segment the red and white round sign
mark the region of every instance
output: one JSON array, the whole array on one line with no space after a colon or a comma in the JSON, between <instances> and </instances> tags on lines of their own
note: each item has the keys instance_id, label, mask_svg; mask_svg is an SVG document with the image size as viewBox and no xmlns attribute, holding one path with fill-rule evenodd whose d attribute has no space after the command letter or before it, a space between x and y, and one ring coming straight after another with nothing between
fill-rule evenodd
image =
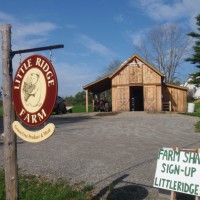
<instances>
[{"instance_id":1,"label":"red and white round sign","mask_svg":"<svg viewBox=\"0 0 200 200\"><path fill-rule=\"evenodd\" d=\"M58 87L56 74L54 70L53 66L49 60L45 57L40 55L32 55L24 60L19 67L14 78L12 90L14 106L16 112L18 116L22 122L29 126L38 126L45 122L49 117L52 111L56 101Z\"/></svg>"}]
</instances>

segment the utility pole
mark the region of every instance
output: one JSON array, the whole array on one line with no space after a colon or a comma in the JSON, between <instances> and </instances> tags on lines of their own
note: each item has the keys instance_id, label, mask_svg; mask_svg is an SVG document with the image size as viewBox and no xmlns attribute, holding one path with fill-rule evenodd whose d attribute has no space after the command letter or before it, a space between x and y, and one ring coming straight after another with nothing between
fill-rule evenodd
<instances>
[{"instance_id":1,"label":"utility pole","mask_svg":"<svg viewBox=\"0 0 200 200\"><path fill-rule=\"evenodd\" d=\"M4 130L2 134L2 138L4 142L4 161L5 177L6 199L7 200L17 200L18 198L18 180L17 157L17 152L16 135L13 131L12 128L12 124L14 120L15 117L14 112L12 105L12 69L11 46L11 25L6 24L8 25L1 25L0 28L2 35L2 79L3 101L3 124Z\"/></svg>"}]
</instances>

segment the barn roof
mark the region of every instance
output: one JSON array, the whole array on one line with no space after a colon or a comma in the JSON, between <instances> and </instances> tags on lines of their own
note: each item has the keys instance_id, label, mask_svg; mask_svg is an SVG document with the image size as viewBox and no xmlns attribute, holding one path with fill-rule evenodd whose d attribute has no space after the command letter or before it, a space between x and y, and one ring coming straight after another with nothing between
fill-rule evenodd
<instances>
[{"instance_id":1,"label":"barn roof","mask_svg":"<svg viewBox=\"0 0 200 200\"><path fill-rule=\"evenodd\" d=\"M127 65L131 62L135 60L136 64L137 63L136 58L138 59L145 64L155 72L159 75L162 76L164 76L164 74L162 73L150 64L141 58L139 55L135 54L133 55L128 59L116 70L110 75L110 78L114 77L117 73L126 67L127 67ZM138 64L139 66L139 63Z\"/></svg>"},{"instance_id":2,"label":"barn roof","mask_svg":"<svg viewBox=\"0 0 200 200\"><path fill-rule=\"evenodd\" d=\"M176 85L164 83L166 84L163 85L169 87L183 90L187 91L189 89L186 87Z\"/></svg>"},{"instance_id":3,"label":"barn roof","mask_svg":"<svg viewBox=\"0 0 200 200\"><path fill-rule=\"evenodd\" d=\"M135 61L137 64L137 60L136 59L140 60L141 62L145 64L155 72L159 75L163 77L164 77L164 74L162 73L150 64L141 58L139 55L135 54L133 55L123 63L122 63L118 69L117 69L111 74L97 80L84 86L83 87L84 90L87 90L94 93L100 93L107 90L111 88L111 81L114 76L119 72L126 67L133 61Z\"/></svg>"},{"instance_id":4,"label":"barn roof","mask_svg":"<svg viewBox=\"0 0 200 200\"><path fill-rule=\"evenodd\" d=\"M83 87L84 90L89 90L91 92L96 93L100 93L107 90L111 88L111 80L109 76L111 75L107 75L107 76L101 78L95 81L84 86Z\"/></svg>"}]
</instances>

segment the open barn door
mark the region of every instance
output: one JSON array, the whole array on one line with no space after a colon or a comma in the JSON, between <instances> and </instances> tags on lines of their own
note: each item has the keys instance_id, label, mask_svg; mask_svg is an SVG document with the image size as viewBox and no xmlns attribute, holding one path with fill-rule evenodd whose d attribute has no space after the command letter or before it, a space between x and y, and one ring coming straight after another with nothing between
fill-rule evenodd
<instances>
[{"instance_id":1,"label":"open barn door","mask_svg":"<svg viewBox=\"0 0 200 200\"><path fill-rule=\"evenodd\" d=\"M133 111L144 111L144 105L143 90L143 86L131 86L130 89L130 110Z\"/></svg>"}]
</instances>

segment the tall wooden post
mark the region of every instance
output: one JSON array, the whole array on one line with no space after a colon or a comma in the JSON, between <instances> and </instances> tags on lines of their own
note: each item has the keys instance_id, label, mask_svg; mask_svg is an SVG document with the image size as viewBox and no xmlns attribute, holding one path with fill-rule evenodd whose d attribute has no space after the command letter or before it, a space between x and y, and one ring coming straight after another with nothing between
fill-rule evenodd
<instances>
[{"instance_id":1,"label":"tall wooden post","mask_svg":"<svg viewBox=\"0 0 200 200\"><path fill-rule=\"evenodd\" d=\"M4 131L2 135L2 136L4 143L4 158L5 178L6 196L6 200L17 200L18 198L18 178L17 171L18 173L17 166L17 154L16 133L15 135L13 131L11 126L14 119L14 112L12 106L12 59L10 55L11 51L11 25L2 25L0 28L2 35L2 79L3 101L3 119Z\"/></svg>"},{"instance_id":2,"label":"tall wooden post","mask_svg":"<svg viewBox=\"0 0 200 200\"><path fill-rule=\"evenodd\" d=\"M88 114L89 109L88 111L88 90L86 90L86 111Z\"/></svg>"},{"instance_id":3,"label":"tall wooden post","mask_svg":"<svg viewBox=\"0 0 200 200\"><path fill-rule=\"evenodd\" d=\"M95 95L96 94L92 93L92 109L93 107L92 111L94 112L95 108Z\"/></svg>"}]
</instances>

